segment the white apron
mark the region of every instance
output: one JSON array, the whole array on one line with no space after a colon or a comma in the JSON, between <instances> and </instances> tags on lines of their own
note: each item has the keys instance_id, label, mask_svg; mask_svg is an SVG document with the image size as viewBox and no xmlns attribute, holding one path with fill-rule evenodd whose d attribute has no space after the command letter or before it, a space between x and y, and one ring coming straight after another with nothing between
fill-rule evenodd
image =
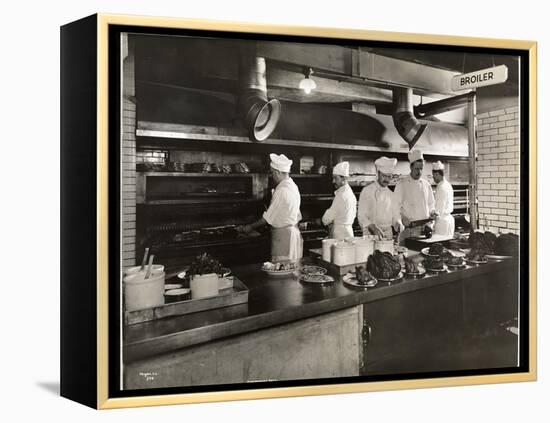
<instances>
[{"instance_id":1,"label":"white apron","mask_svg":"<svg viewBox=\"0 0 550 423\"><path fill-rule=\"evenodd\" d=\"M271 228L271 250L272 262L287 261L285 260L296 261L302 258L303 254L303 240L300 232L297 226L295 225L281 228Z\"/></svg>"},{"instance_id":2,"label":"white apron","mask_svg":"<svg viewBox=\"0 0 550 423\"><path fill-rule=\"evenodd\" d=\"M441 216L436 219L434 229L434 233L439 235L450 236L454 236L455 226L455 221L453 215L444 215L446 216Z\"/></svg>"},{"instance_id":3,"label":"white apron","mask_svg":"<svg viewBox=\"0 0 550 423\"><path fill-rule=\"evenodd\" d=\"M388 240L393 239L393 234L392 227L390 226L382 226L378 225L378 227L383 233L383 239L387 239ZM363 236L369 236L373 235L368 229L366 226L363 230Z\"/></svg>"},{"instance_id":4,"label":"white apron","mask_svg":"<svg viewBox=\"0 0 550 423\"><path fill-rule=\"evenodd\" d=\"M353 238L354 234L353 232L352 225L334 224L329 226L329 238L341 240L348 238Z\"/></svg>"}]
</instances>

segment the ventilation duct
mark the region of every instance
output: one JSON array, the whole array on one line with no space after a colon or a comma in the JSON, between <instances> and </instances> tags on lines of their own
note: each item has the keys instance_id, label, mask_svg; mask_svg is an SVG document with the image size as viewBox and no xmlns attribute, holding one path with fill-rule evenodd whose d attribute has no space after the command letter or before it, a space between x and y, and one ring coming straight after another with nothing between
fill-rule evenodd
<instances>
[{"instance_id":1,"label":"ventilation duct","mask_svg":"<svg viewBox=\"0 0 550 423\"><path fill-rule=\"evenodd\" d=\"M394 87L393 89L393 123L399 134L408 144L410 150L415 145L424 132L427 126L427 124L420 123L414 114L412 100L412 88Z\"/></svg>"},{"instance_id":2,"label":"ventilation duct","mask_svg":"<svg viewBox=\"0 0 550 423\"><path fill-rule=\"evenodd\" d=\"M262 141L268 138L275 129L279 120L281 112L281 103L276 99L268 100L267 95L266 70L266 63L264 57L244 56L241 60L239 66L239 84L238 101L239 113L248 132L249 138L254 141Z\"/></svg>"}]
</instances>

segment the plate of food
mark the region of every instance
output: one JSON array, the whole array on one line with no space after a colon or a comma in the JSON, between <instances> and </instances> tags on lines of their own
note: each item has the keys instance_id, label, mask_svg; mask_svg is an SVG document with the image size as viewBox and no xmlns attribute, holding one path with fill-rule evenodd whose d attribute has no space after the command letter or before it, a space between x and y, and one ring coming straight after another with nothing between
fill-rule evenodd
<instances>
[{"instance_id":1,"label":"plate of food","mask_svg":"<svg viewBox=\"0 0 550 423\"><path fill-rule=\"evenodd\" d=\"M401 264L398 257L394 256L388 252L382 252L376 249L373 254L369 256L367 263L366 271L373 277L379 281L390 282L403 278L403 273L401 271Z\"/></svg>"},{"instance_id":2,"label":"plate of food","mask_svg":"<svg viewBox=\"0 0 550 423\"><path fill-rule=\"evenodd\" d=\"M422 266L418 263L410 259L405 259L405 274L412 277L417 278L424 276L426 273L426 271L423 266Z\"/></svg>"},{"instance_id":3,"label":"plate of food","mask_svg":"<svg viewBox=\"0 0 550 423\"><path fill-rule=\"evenodd\" d=\"M450 269L454 269L454 270L463 268L467 267L463 257L455 257L447 262L446 261L446 266Z\"/></svg>"},{"instance_id":4,"label":"plate of food","mask_svg":"<svg viewBox=\"0 0 550 423\"><path fill-rule=\"evenodd\" d=\"M334 282L334 278L331 276L325 274L317 275L305 275L303 273L300 279L302 282L321 285L326 284L328 284Z\"/></svg>"},{"instance_id":5,"label":"plate of food","mask_svg":"<svg viewBox=\"0 0 550 423\"><path fill-rule=\"evenodd\" d=\"M303 275L310 276L317 276L324 275L327 273L327 269L319 266L309 265L304 265L300 270L300 271Z\"/></svg>"},{"instance_id":6,"label":"plate of food","mask_svg":"<svg viewBox=\"0 0 550 423\"><path fill-rule=\"evenodd\" d=\"M466 259L466 261L471 264L476 264L476 265L489 263L488 262L488 260L486 256L482 255L472 255L468 256L467 254Z\"/></svg>"},{"instance_id":7,"label":"plate of food","mask_svg":"<svg viewBox=\"0 0 550 423\"><path fill-rule=\"evenodd\" d=\"M361 266L362 271L356 271L356 273L349 272L345 275L344 275L342 279L344 284L356 288L362 288L364 289L376 286L378 281L374 278L369 273L365 271L363 267Z\"/></svg>"},{"instance_id":8,"label":"plate of food","mask_svg":"<svg viewBox=\"0 0 550 423\"><path fill-rule=\"evenodd\" d=\"M448 269L443 260L441 257L427 257L423 262L423 264L426 270L432 272L443 272L447 270Z\"/></svg>"},{"instance_id":9,"label":"plate of food","mask_svg":"<svg viewBox=\"0 0 550 423\"><path fill-rule=\"evenodd\" d=\"M396 276L388 278L378 278L378 281L385 282L393 282L402 279L404 275L403 272L399 272Z\"/></svg>"},{"instance_id":10,"label":"plate of food","mask_svg":"<svg viewBox=\"0 0 550 423\"><path fill-rule=\"evenodd\" d=\"M443 245L444 244L438 243L437 242L428 247L426 247L421 250L422 254L428 257L438 257L442 255L446 250Z\"/></svg>"},{"instance_id":11,"label":"plate of food","mask_svg":"<svg viewBox=\"0 0 550 423\"><path fill-rule=\"evenodd\" d=\"M293 274L296 270L296 264L293 262L279 262L275 263L269 262L264 262L261 270L271 276L281 276Z\"/></svg>"},{"instance_id":12,"label":"plate of food","mask_svg":"<svg viewBox=\"0 0 550 423\"><path fill-rule=\"evenodd\" d=\"M488 254L486 254L485 257L489 260L502 260L512 258L514 256L506 255Z\"/></svg>"},{"instance_id":13,"label":"plate of food","mask_svg":"<svg viewBox=\"0 0 550 423\"><path fill-rule=\"evenodd\" d=\"M449 267L447 268L457 269L465 267L466 265L464 261L464 253L460 252L453 252L447 249L441 256L443 263Z\"/></svg>"}]
</instances>

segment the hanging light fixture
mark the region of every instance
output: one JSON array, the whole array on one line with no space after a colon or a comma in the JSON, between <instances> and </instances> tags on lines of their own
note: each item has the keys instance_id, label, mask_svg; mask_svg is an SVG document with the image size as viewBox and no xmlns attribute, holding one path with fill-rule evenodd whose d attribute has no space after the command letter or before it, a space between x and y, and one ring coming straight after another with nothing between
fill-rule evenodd
<instances>
[{"instance_id":1,"label":"hanging light fixture","mask_svg":"<svg viewBox=\"0 0 550 423\"><path fill-rule=\"evenodd\" d=\"M314 73L313 72L312 68L308 68L307 71L304 72L305 78L302 79L299 84L299 88L303 90L306 94L310 94L312 90L316 88L316 84L315 81L310 76Z\"/></svg>"}]
</instances>

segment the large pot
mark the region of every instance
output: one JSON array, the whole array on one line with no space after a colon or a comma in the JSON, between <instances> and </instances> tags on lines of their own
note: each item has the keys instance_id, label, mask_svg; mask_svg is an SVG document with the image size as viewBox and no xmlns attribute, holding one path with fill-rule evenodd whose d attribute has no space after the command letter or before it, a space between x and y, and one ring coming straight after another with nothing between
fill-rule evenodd
<instances>
[{"instance_id":1,"label":"large pot","mask_svg":"<svg viewBox=\"0 0 550 423\"><path fill-rule=\"evenodd\" d=\"M332 262L333 258L333 246L338 240L330 238L326 239L322 239L322 259L327 262Z\"/></svg>"},{"instance_id":2,"label":"large pot","mask_svg":"<svg viewBox=\"0 0 550 423\"><path fill-rule=\"evenodd\" d=\"M334 244L333 258L333 263L339 266L343 266L355 264L355 246L353 242L341 241Z\"/></svg>"},{"instance_id":3,"label":"large pot","mask_svg":"<svg viewBox=\"0 0 550 423\"><path fill-rule=\"evenodd\" d=\"M146 272L138 272L124 277L124 292L125 306L127 311L150 308L164 304L165 272L152 273L149 278L145 279Z\"/></svg>"},{"instance_id":4,"label":"large pot","mask_svg":"<svg viewBox=\"0 0 550 423\"><path fill-rule=\"evenodd\" d=\"M376 240L374 243L374 249L383 252L388 252L392 254L394 254L394 241L392 240L387 240L383 239L385 240Z\"/></svg>"},{"instance_id":5,"label":"large pot","mask_svg":"<svg viewBox=\"0 0 550 423\"><path fill-rule=\"evenodd\" d=\"M374 250L374 240L367 236L363 238L355 238L355 263L363 263L367 262L369 255L373 254Z\"/></svg>"},{"instance_id":6,"label":"large pot","mask_svg":"<svg viewBox=\"0 0 550 423\"><path fill-rule=\"evenodd\" d=\"M219 291L219 281L218 283L219 276L215 273L208 274L200 275L195 275L191 276L190 285L192 299L202 298L214 296L218 295Z\"/></svg>"}]
</instances>

